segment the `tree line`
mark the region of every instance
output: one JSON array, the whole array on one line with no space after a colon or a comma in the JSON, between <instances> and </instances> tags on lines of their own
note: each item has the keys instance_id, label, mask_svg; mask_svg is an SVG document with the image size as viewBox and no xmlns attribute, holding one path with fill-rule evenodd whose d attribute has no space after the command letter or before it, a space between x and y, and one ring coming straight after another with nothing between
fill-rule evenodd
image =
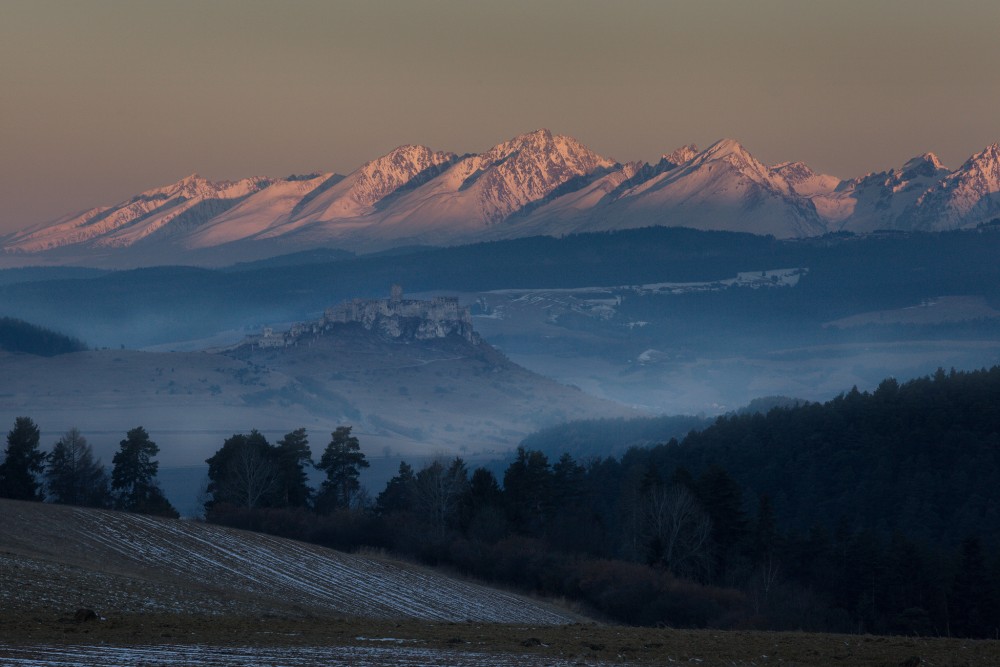
<instances>
[{"instance_id":1,"label":"tree line","mask_svg":"<svg viewBox=\"0 0 1000 667\"><path fill-rule=\"evenodd\" d=\"M18 417L7 435L3 461L0 465L0 497L18 500L37 501L120 510L171 517L179 516L157 484L158 461L153 460L159 449L142 426L128 431L113 458L110 476L99 459L95 459L91 446L77 428L72 428L59 439L48 453L41 451L39 427L28 417Z\"/></svg>"},{"instance_id":2,"label":"tree line","mask_svg":"<svg viewBox=\"0 0 1000 667\"><path fill-rule=\"evenodd\" d=\"M655 446L633 447L619 457L576 459L521 447L500 475L484 467L471 470L461 458L433 462L417 470L403 461L396 474L374 498L352 483L352 493L324 503L336 478L356 481L364 456L354 442L354 459L326 457L328 478L320 492L297 493L298 506L278 492L254 506L233 496L214 495L207 519L343 548L378 547L524 590L574 599L607 616L626 623L995 637L1000 623L1000 368L967 373L943 372L902 384L889 379L872 393L853 390L823 404L806 404L722 418L706 429ZM217 489L232 488L226 473L212 477ZM302 474L309 457L297 458Z\"/></svg>"},{"instance_id":3,"label":"tree line","mask_svg":"<svg viewBox=\"0 0 1000 667\"><path fill-rule=\"evenodd\" d=\"M611 619L632 624L996 637L1000 620L1000 367L971 373L943 372L902 384L887 379L873 393L852 390L828 402L777 408L766 413L725 417L701 431L651 447L633 447L620 456L576 458L520 447L504 469L470 468L462 458L436 460L418 470L404 462L380 492L370 496L358 480L368 463L350 426L337 427L315 464L305 429L292 430L273 445L258 431L232 435L208 460L206 520L347 549L373 546L522 590L571 599ZM22 489L39 500L42 491L13 472L26 469L39 476L43 458L13 444L30 440L30 420L19 419L9 437L6 459L0 470L0 489ZM326 473L319 489L309 486L308 470L314 466ZM52 498L70 498L52 479L45 490ZM127 487L111 482L121 499Z\"/></svg>"}]
</instances>

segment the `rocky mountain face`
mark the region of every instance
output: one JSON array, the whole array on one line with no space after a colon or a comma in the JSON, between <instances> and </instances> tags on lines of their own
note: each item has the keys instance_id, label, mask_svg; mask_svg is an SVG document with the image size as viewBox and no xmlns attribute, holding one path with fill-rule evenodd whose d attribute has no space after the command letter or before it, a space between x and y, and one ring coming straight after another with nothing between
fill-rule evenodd
<instances>
[{"instance_id":1,"label":"rocky mountain face","mask_svg":"<svg viewBox=\"0 0 1000 667\"><path fill-rule=\"evenodd\" d=\"M994 143L971 157L957 170L936 181L931 187L921 193L914 207L914 212L910 226L915 229L952 229L972 226L1000 217L1000 144Z\"/></svg>"},{"instance_id":2,"label":"rocky mountain face","mask_svg":"<svg viewBox=\"0 0 1000 667\"><path fill-rule=\"evenodd\" d=\"M951 172L931 152L912 159L899 168L845 180L815 172L799 161L765 166L734 139L722 140L701 151L691 144L665 154L656 164L620 162L598 155L573 138L540 130L515 137L479 154L458 155L421 146L404 145L344 176L329 173L279 179L257 177L216 184L194 175L168 186L147 191L117 205L92 209L0 239L5 257L56 255L85 263L89 255L123 253L183 262L189 253L252 246L260 256L319 246L337 246L357 250L376 250L406 243L449 244L541 234L549 235L659 225L753 232L784 238L808 237L832 231L869 232L880 229L931 231L972 227L1000 216L1000 144L991 145Z\"/></svg>"}]
</instances>

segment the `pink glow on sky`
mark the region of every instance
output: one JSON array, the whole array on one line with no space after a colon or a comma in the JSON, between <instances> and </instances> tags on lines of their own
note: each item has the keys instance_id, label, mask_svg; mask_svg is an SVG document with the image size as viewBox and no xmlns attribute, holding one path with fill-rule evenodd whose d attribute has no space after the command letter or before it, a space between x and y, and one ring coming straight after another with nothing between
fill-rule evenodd
<instances>
[{"instance_id":1,"label":"pink glow on sky","mask_svg":"<svg viewBox=\"0 0 1000 667\"><path fill-rule=\"evenodd\" d=\"M765 163L802 159L815 169L843 177L898 166L914 155L934 150L950 168L1000 137L1000 4L994 1L854 0L804 2L800 0L708 0L700 2L556 0L483 3L464 0L359 2L230 0L151 2L124 0L2 0L0 16L0 234L90 206L108 204L196 172L214 180L320 171L347 172L403 143L423 143L439 151L479 152L514 135L541 127L576 137L595 151L618 160L651 160L684 144L734 136Z\"/></svg>"}]
</instances>

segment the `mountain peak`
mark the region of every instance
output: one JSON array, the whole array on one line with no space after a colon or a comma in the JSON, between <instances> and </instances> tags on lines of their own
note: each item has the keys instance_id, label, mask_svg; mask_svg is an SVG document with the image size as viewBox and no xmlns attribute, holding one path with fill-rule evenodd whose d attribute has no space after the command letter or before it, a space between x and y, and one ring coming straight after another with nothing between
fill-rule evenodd
<instances>
[{"instance_id":1,"label":"mountain peak","mask_svg":"<svg viewBox=\"0 0 1000 667\"><path fill-rule=\"evenodd\" d=\"M365 164L357 170L350 198L363 207L369 207L427 171L454 161L456 157L453 153L437 152L425 146L407 144L398 147L386 154Z\"/></svg>"},{"instance_id":2,"label":"mountain peak","mask_svg":"<svg viewBox=\"0 0 1000 667\"><path fill-rule=\"evenodd\" d=\"M662 155L662 159L675 165L680 166L692 160L699 152L697 145L692 143L680 147L668 154Z\"/></svg>"},{"instance_id":3,"label":"mountain peak","mask_svg":"<svg viewBox=\"0 0 1000 667\"><path fill-rule=\"evenodd\" d=\"M983 150L971 156L962 167L963 170L974 165L981 165L993 163L993 164L1000 163L1000 143L994 143L984 148Z\"/></svg>"},{"instance_id":4,"label":"mountain peak","mask_svg":"<svg viewBox=\"0 0 1000 667\"><path fill-rule=\"evenodd\" d=\"M715 158L719 158L731 155L749 156L749 154L743 146L738 140L730 138L725 138L714 143L705 150L703 154Z\"/></svg>"},{"instance_id":5,"label":"mountain peak","mask_svg":"<svg viewBox=\"0 0 1000 667\"><path fill-rule=\"evenodd\" d=\"M911 179L918 176L933 176L947 171L938 158L934 153L928 152L911 159L904 164L902 168L902 172L905 178Z\"/></svg>"},{"instance_id":6,"label":"mountain peak","mask_svg":"<svg viewBox=\"0 0 1000 667\"><path fill-rule=\"evenodd\" d=\"M815 176L815 172L806 164L800 161L789 161L780 163L772 166L771 169L784 177L791 182L792 179L803 179Z\"/></svg>"}]
</instances>

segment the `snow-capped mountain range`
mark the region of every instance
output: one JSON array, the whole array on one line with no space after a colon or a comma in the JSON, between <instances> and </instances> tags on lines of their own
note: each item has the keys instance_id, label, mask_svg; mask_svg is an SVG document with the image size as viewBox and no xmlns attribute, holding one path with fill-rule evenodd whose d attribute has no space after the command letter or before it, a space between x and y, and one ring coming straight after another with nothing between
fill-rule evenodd
<instances>
[{"instance_id":1,"label":"snow-capped mountain range","mask_svg":"<svg viewBox=\"0 0 1000 667\"><path fill-rule=\"evenodd\" d=\"M0 244L7 258L31 256L48 261L83 261L89 256L132 256L134 264L184 260L187 255L226 257L227 253L262 256L321 246L370 251L405 244L450 244L542 234L552 235L659 225L770 234L780 238L810 237L833 231L871 232L875 230L932 231L973 227L1000 217L1000 143L987 147L952 172L930 153L909 160L900 168L847 180L816 173L800 161L765 166L734 139L720 140L703 151L690 144L664 155L657 164L623 163L598 155L578 141L543 129L513 138L481 154L458 155L409 144L365 164L347 176L329 173L283 178L252 177L233 182L210 182L194 174L169 186L143 192L117 205L92 209L0 238Z\"/></svg>"}]
</instances>

